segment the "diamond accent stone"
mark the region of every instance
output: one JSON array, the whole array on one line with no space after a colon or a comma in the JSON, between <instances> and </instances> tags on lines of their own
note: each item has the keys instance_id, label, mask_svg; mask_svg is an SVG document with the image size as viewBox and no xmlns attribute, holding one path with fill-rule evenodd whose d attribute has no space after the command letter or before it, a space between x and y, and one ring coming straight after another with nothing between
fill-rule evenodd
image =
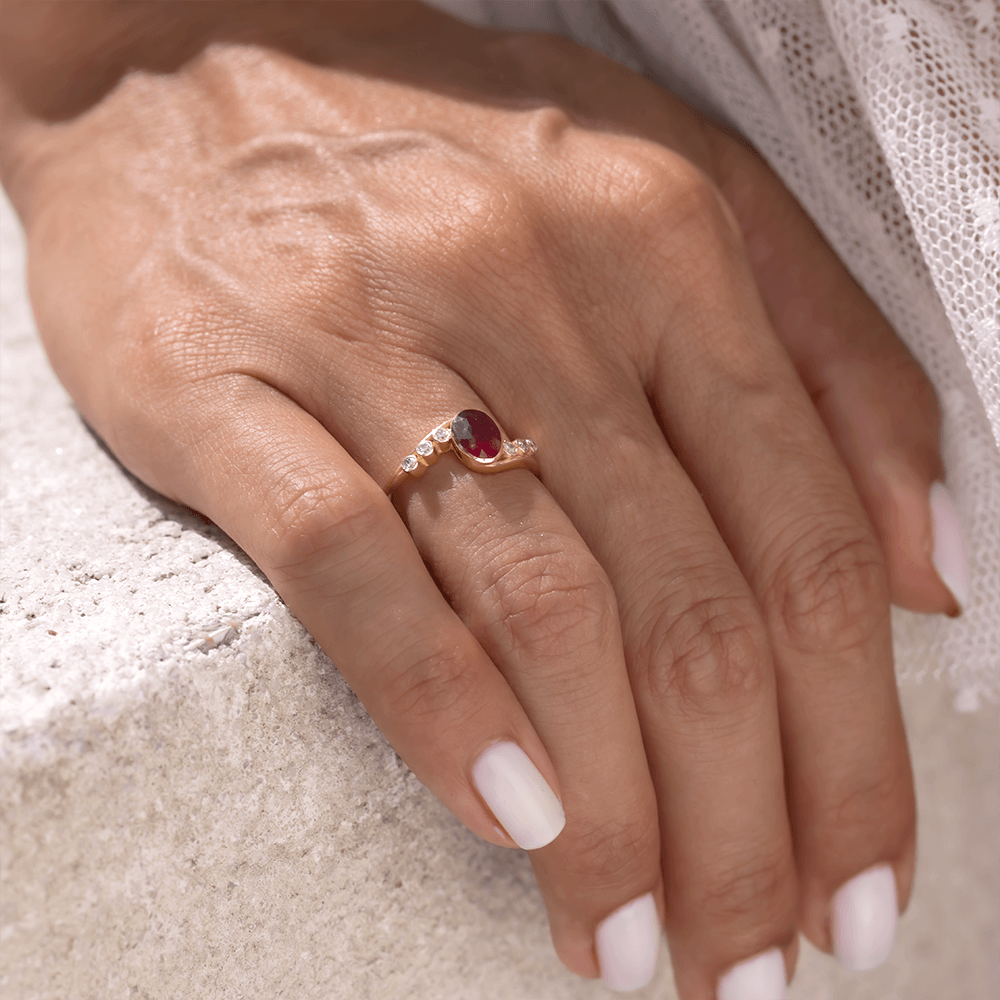
<instances>
[{"instance_id":1,"label":"diamond accent stone","mask_svg":"<svg viewBox=\"0 0 1000 1000\"><path fill-rule=\"evenodd\" d=\"M537 447L533 440L529 439L525 439L524 443L526 451L530 453L533 453L537 451Z\"/></svg>"},{"instance_id":2,"label":"diamond accent stone","mask_svg":"<svg viewBox=\"0 0 1000 1000\"><path fill-rule=\"evenodd\" d=\"M451 437L451 429L447 426L436 428L432 435L435 440L440 443L446 443Z\"/></svg>"},{"instance_id":3,"label":"diamond accent stone","mask_svg":"<svg viewBox=\"0 0 1000 1000\"><path fill-rule=\"evenodd\" d=\"M427 440L423 440L417 445L415 450L418 455L425 457L433 453L433 446L431 442Z\"/></svg>"},{"instance_id":4,"label":"diamond accent stone","mask_svg":"<svg viewBox=\"0 0 1000 1000\"><path fill-rule=\"evenodd\" d=\"M456 444L464 453L479 462L493 461L499 454L502 447L502 438L499 428L489 415L481 411L470 409L461 411L451 422L452 434Z\"/></svg>"},{"instance_id":5,"label":"diamond accent stone","mask_svg":"<svg viewBox=\"0 0 1000 1000\"><path fill-rule=\"evenodd\" d=\"M506 455L510 457L514 456L518 450L516 442L505 441L503 447L503 449Z\"/></svg>"},{"instance_id":6,"label":"diamond accent stone","mask_svg":"<svg viewBox=\"0 0 1000 1000\"><path fill-rule=\"evenodd\" d=\"M415 470L418 466L418 462L415 456L411 455L403 459L401 466L404 472L409 473Z\"/></svg>"}]
</instances>

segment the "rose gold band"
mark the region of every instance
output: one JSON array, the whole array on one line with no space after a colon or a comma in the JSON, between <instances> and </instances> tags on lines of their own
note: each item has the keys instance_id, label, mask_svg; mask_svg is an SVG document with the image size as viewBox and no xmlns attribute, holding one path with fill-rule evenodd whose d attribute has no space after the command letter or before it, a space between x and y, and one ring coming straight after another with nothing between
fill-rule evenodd
<instances>
[{"instance_id":1,"label":"rose gold band","mask_svg":"<svg viewBox=\"0 0 1000 1000\"><path fill-rule=\"evenodd\" d=\"M463 410L454 417L440 424L418 443L411 454L405 457L384 491L390 496L405 480L418 478L446 452L451 452L471 471L481 474L492 474L519 468L527 468L537 474L537 447L531 439L506 439L493 419L479 410Z\"/></svg>"}]
</instances>

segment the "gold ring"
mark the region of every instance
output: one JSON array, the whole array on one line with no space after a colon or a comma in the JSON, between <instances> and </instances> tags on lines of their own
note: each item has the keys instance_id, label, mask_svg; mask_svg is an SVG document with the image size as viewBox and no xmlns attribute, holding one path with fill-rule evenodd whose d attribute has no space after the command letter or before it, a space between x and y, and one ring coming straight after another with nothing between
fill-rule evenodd
<instances>
[{"instance_id":1,"label":"gold ring","mask_svg":"<svg viewBox=\"0 0 1000 1000\"><path fill-rule=\"evenodd\" d=\"M406 480L418 478L445 453L450 451L471 471L482 474L492 474L519 468L527 468L537 473L537 447L531 439L506 439L493 418L479 410L467 409L436 427L416 445L412 453L403 459L385 490L389 496Z\"/></svg>"}]
</instances>

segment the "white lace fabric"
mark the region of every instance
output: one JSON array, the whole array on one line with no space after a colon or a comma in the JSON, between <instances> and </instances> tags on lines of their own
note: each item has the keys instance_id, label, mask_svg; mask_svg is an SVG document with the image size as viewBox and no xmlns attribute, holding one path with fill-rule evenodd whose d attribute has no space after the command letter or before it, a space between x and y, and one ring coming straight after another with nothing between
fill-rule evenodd
<instances>
[{"instance_id":1,"label":"white lace fabric","mask_svg":"<svg viewBox=\"0 0 1000 1000\"><path fill-rule=\"evenodd\" d=\"M943 447L948 486L956 501L970 549L971 604L957 620L893 610L897 672L901 680L948 677L957 691L956 708L973 711L983 699L1000 702L1000 13L994 0L759 0L436 0L433 5L474 22L500 27L558 31L639 70L741 132L764 155L917 358L936 387L943 411Z\"/></svg>"}]
</instances>

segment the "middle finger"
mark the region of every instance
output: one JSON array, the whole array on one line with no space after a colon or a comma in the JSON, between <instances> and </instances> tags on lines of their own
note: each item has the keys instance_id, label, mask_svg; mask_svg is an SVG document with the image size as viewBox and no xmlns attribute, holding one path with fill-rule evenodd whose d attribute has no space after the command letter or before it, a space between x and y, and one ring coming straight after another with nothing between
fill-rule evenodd
<instances>
[{"instance_id":1,"label":"middle finger","mask_svg":"<svg viewBox=\"0 0 1000 1000\"><path fill-rule=\"evenodd\" d=\"M749 585L722 539L701 496L667 445L637 381L616 389L602 405L549 396L554 412L538 432L563 459L546 465L546 481L609 574L618 596L632 689L659 807L667 927L679 995L685 999L711 996L725 970L756 957L757 973L782 989L795 963L797 880L785 794L775 672L765 624ZM582 441L558 432L558 426L586 426Z\"/></svg>"}]
</instances>

